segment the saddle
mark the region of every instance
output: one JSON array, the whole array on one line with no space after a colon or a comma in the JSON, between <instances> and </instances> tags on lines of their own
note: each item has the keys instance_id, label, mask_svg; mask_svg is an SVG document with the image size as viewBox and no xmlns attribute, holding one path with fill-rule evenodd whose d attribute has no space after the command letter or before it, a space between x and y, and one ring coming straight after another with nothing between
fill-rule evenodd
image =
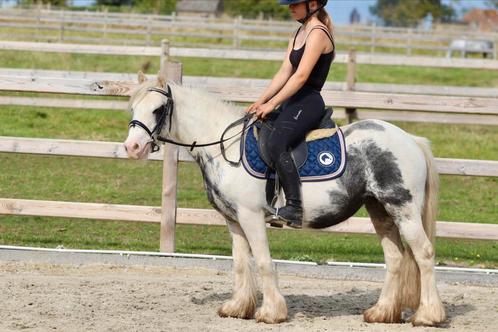
<instances>
[{"instance_id":1,"label":"saddle","mask_svg":"<svg viewBox=\"0 0 498 332\"><path fill-rule=\"evenodd\" d=\"M296 146L290 150L297 168L300 169L305 163L308 157L308 142L333 135L336 131L336 125L332 118L333 108L326 108L325 113L317 129L311 131L307 134L306 139L304 139ZM278 108L274 112L270 113L266 121L255 124L257 129L256 136L260 156L266 165L272 169L274 168L270 154L267 149L269 137L274 129L273 124L280 113L282 109Z\"/></svg>"}]
</instances>

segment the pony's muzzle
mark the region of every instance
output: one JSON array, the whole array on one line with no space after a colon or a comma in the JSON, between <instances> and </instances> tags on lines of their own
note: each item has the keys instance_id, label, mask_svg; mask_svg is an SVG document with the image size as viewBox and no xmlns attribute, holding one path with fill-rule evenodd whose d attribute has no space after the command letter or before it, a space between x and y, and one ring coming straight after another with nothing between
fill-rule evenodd
<instances>
[{"instance_id":1,"label":"pony's muzzle","mask_svg":"<svg viewBox=\"0 0 498 332\"><path fill-rule=\"evenodd\" d=\"M143 157L146 146L143 146L138 142L134 140L128 140L124 142L124 146L125 150L126 151L129 158L134 159L140 159Z\"/></svg>"}]
</instances>

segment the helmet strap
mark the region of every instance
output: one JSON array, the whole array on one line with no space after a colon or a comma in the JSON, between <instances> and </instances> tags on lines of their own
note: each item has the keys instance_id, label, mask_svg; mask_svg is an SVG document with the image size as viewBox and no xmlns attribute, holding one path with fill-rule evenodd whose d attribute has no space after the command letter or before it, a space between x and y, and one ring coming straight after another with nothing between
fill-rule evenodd
<instances>
[{"instance_id":1,"label":"helmet strap","mask_svg":"<svg viewBox=\"0 0 498 332\"><path fill-rule=\"evenodd\" d=\"M310 9L310 5L309 7L310 0L305 0L306 8L307 13L305 17L296 21L300 22L298 23L305 24L308 19L313 15L320 10L326 6L322 5L318 7L318 8L312 11Z\"/></svg>"}]
</instances>

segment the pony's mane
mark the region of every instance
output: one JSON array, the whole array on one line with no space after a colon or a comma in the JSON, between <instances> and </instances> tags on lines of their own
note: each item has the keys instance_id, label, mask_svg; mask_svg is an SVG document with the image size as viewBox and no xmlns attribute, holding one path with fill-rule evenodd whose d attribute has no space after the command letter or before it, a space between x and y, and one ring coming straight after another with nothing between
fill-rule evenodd
<instances>
[{"instance_id":1,"label":"pony's mane","mask_svg":"<svg viewBox=\"0 0 498 332\"><path fill-rule=\"evenodd\" d=\"M175 94L183 96L188 95L188 100L195 100L197 104L206 105L212 109L216 109L220 110L225 108L232 109L237 108L233 103L222 100L221 98L200 88L179 85L169 81L168 84L173 90L173 98L175 98ZM147 80L139 85L137 89L132 94L129 99L128 110L131 111L132 106L135 102L139 102L147 96L148 89L152 87L160 87L157 80Z\"/></svg>"},{"instance_id":2,"label":"pony's mane","mask_svg":"<svg viewBox=\"0 0 498 332\"><path fill-rule=\"evenodd\" d=\"M177 84L176 89L177 93L182 95L187 96L189 101L195 101L196 104L203 105L207 108L214 110L233 109L234 105L230 102L222 100L219 96L209 92L201 88L186 86L178 86Z\"/></svg>"}]
</instances>

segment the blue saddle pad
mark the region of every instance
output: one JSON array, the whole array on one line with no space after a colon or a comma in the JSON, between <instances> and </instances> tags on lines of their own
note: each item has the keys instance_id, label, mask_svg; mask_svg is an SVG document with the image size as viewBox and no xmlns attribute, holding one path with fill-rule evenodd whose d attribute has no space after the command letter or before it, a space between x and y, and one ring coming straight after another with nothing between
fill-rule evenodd
<instances>
[{"instance_id":1,"label":"blue saddle pad","mask_svg":"<svg viewBox=\"0 0 498 332\"><path fill-rule=\"evenodd\" d=\"M327 181L339 177L343 174L346 164L346 152L344 138L342 131L338 128L336 133L329 137L307 142L308 148L308 154L306 162L299 170L301 181L306 182ZM254 133L254 127L251 127L246 133L244 150L242 161L244 167L249 174L257 178L263 179L267 178L268 167L260 157L258 145Z\"/></svg>"}]
</instances>

